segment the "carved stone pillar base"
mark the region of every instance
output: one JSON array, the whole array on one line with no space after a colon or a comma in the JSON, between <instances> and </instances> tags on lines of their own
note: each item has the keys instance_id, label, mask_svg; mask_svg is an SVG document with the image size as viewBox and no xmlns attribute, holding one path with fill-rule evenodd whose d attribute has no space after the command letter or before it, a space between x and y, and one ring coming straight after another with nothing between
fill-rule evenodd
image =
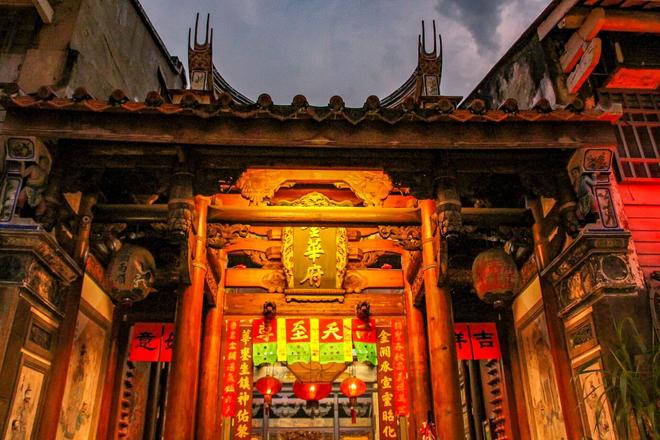
<instances>
[{"instance_id":1,"label":"carved stone pillar base","mask_svg":"<svg viewBox=\"0 0 660 440\"><path fill-rule=\"evenodd\" d=\"M15 423L25 423L26 438L35 432L36 427L31 424L39 420L45 387L49 376L51 362L57 339L57 330L63 317L62 304L68 285L82 274L80 269L48 233L41 231L0 228L0 318L0 428L4 434ZM22 411L30 412L23 415L24 422L18 419Z\"/></svg>"}]
</instances>

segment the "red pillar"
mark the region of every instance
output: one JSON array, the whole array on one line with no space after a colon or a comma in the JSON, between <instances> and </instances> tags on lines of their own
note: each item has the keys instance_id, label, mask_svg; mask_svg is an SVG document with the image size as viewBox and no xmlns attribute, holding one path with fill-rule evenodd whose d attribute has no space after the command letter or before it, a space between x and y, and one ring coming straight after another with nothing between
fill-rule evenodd
<instances>
[{"instance_id":1,"label":"red pillar","mask_svg":"<svg viewBox=\"0 0 660 440\"><path fill-rule=\"evenodd\" d=\"M179 294L175 326L175 339L171 369L169 376L169 385L165 419L165 440L187 440L195 438L195 422L200 359L200 351L202 327L202 312L206 266L206 234L209 199L201 196L195 196L195 205L196 223L194 253L192 257L192 284Z\"/></svg>"},{"instance_id":2,"label":"red pillar","mask_svg":"<svg viewBox=\"0 0 660 440\"><path fill-rule=\"evenodd\" d=\"M405 276L404 278L406 316L408 339L409 361L409 377L411 393L411 414L408 429L410 439L417 438L423 422L427 421L430 408L430 384L428 366L427 343L422 312L415 305L414 293ZM404 267L410 265L410 257L407 252L402 255Z\"/></svg>"},{"instance_id":3,"label":"red pillar","mask_svg":"<svg viewBox=\"0 0 660 440\"><path fill-rule=\"evenodd\" d=\"M439 438L445 440L456 440L465 438L461 409L460 388L458 377L457 361L450 294L447 288L438 286L438 263L434 246L434 234L436 229L433 218L436 208L434 200L420 200L422 227L422 249L427 322L430 362L431 368L430 372L435 421Z\"/></svg>"},{"instance_id":4,"label":"red pillar","mask_svg":"<svg viewBox=\"0 0 660 440\"><path fill-rule=\"evenodd\" d=\"M204 338L202 344L202 363L200 375L200 385L197 418L197 440L216 440L221 429L220 403L219 394L221 387L220 377L221 369L222 334L224 294L225 267L218 267L221 277L216 298L216 306L208 310L205 318L204 329Z\"/></svg>"}]
</instances>

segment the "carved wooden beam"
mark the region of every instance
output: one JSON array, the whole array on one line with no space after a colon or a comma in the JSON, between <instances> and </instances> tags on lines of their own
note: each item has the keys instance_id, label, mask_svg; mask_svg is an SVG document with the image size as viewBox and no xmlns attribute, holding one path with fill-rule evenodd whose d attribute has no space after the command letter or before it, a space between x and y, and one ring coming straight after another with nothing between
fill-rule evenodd
<instances>
[{"instance_id":1,"label":"carved wooden beam","mask_svg":"<svg viewBox=\"0 0 660 440\"><path fill-rule=\"evenodd\" d=\"M353 316L358 302L368 301L371 307L371 311L374 316L403 316L404 310L403 295L393 293L371 293L345 294L343 303L334 302L331 307L319 307L319 303L305 303L287 302L285 294L269 293L253 293L249 294L226 294L224 305L226 317L237 316L256 316L261 314L263 302L270 301L276 304L278 314L287 315L300 315L304 314L344 316Z\"/></svg>"},{"instance_id":2,"label":"carved wooden beam","mask_svg":"<svg viewBox=\"0 0 660 440\"><path fill-rule=\"evenodd\" d=\"M284 291L285 287L285 279L281 270L273 269L234 269L228 268L225 273L225 287L254 287L263 288L272 293L280 293ZM359 270L347 270L345 285L349 289L361 291L365 289L374 288L397 289L403 288L403 271L395 269L361 269Z\"/></svg>"},{"instance_id":3,"label":"carved wooden beam","mask_svg":"<svg viewBox=\"0 0 660 440\"><path fill-rule=\"evenodd\" d=\"M420 225L419 209L414 208L316 207L305 208L278 206L256 207L213 206L209 207L209 223L234 223L256 225L293 224L336 226L377 225ZM108 205L98 204L95 209L94 221L98 223L144 223L163 222L167 217L167 205ZM533 224L533 218L529 210L522 208L472 208L462 207L461 212L464 223L487 226L528 226Z\"/></svg>"}]
</instances>

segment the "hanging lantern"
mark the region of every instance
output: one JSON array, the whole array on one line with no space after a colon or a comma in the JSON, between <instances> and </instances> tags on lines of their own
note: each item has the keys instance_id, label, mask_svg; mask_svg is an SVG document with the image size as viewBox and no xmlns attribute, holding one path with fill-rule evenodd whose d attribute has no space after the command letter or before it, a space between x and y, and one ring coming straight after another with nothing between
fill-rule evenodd
<instances>
[{"instance_id":1,"label":"hanging lantern","mask_svg":"<svg viewBox=\"0 0 660 440\"><path fill-rule=\"evenodd\" d=\"M481 300L492 305L496 308L500 308L512 297L519 282L519 274L515 263L510 255L500 248L494 248L481 253L475 258L472 268L472 274L474 286L477 294Z\"/></svg>"},{"instance_id":2,"label":"hanging lantern","mask_svg":"<svg viewBox=\"0 0 660 440\"><path fill-rule=\"evenodd\" d=\"M264 396L264 408L267 413L271 405L273 396L277 394L281 389L282 385L280 381L276 378L272 376L268 375L261 378L256 381L255 386L258 391Z\"/></svg>"},{"instance_id":3,"label":"hanging lantern","mask_svg":"<svg viewBox=\"0 0 660 440\"><path fill-rule=\"evenodd\" d=\"M154 258L148 250L140 246L127 244L122 246L119 250L113 257L109 264L106 276L109 285L111 297L120 304L129 305L137 301L145 299L150 293L154 291L153 286L155 279L155 270L156 270Z\"/></svg>"},{"instance_id":4,"label":"hanging lantern","mask_svg":"<svg viewBox=\"0 0 660 440\"><path fill-rule=\"evenodd\" d=\"M313 410L319 408L319 400L323 399L329 395L332 390L332 383L325 383L303 382L299 380L296 380L293 385L293 393L299 398L307 401L307 408Z\"/></svg>"},{"instance_id":5,"label":"hanging lantern","mask_svg":"<svg viewBox=\"0 0 660 440\"><path fill-rule=\"evenodd\" d=\"M361 380L354 376L350 376L341 383L340 388L343 394L349 397L351 412L352 424L356 424L356 410L357 398L366 392L366 384Z\"/></svg>"}]
</instances>

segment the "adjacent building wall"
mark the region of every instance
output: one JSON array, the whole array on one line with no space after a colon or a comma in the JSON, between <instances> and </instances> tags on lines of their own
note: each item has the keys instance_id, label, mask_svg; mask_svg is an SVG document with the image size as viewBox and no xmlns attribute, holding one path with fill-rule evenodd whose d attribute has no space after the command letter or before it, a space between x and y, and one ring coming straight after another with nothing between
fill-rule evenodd
<instances>
[{"instance_id":1,"label":"adjacent building wall","mask_svg":"<svg viewBox=\"0 0 660 440\"><path fill-rule=\"evenodd\" d=\"M136 1L118 0L83 0L78 19L71 41L71 49L77 52L77 59L71 73L68 87L73 88L83 85L100 99L106 98L115 89L120 88L132 99L143 100L149 91L155 90L160 92L167 88L184 88L185 84L177 61L173 61L152 26Z\"/></svg>"}]
</instances>

